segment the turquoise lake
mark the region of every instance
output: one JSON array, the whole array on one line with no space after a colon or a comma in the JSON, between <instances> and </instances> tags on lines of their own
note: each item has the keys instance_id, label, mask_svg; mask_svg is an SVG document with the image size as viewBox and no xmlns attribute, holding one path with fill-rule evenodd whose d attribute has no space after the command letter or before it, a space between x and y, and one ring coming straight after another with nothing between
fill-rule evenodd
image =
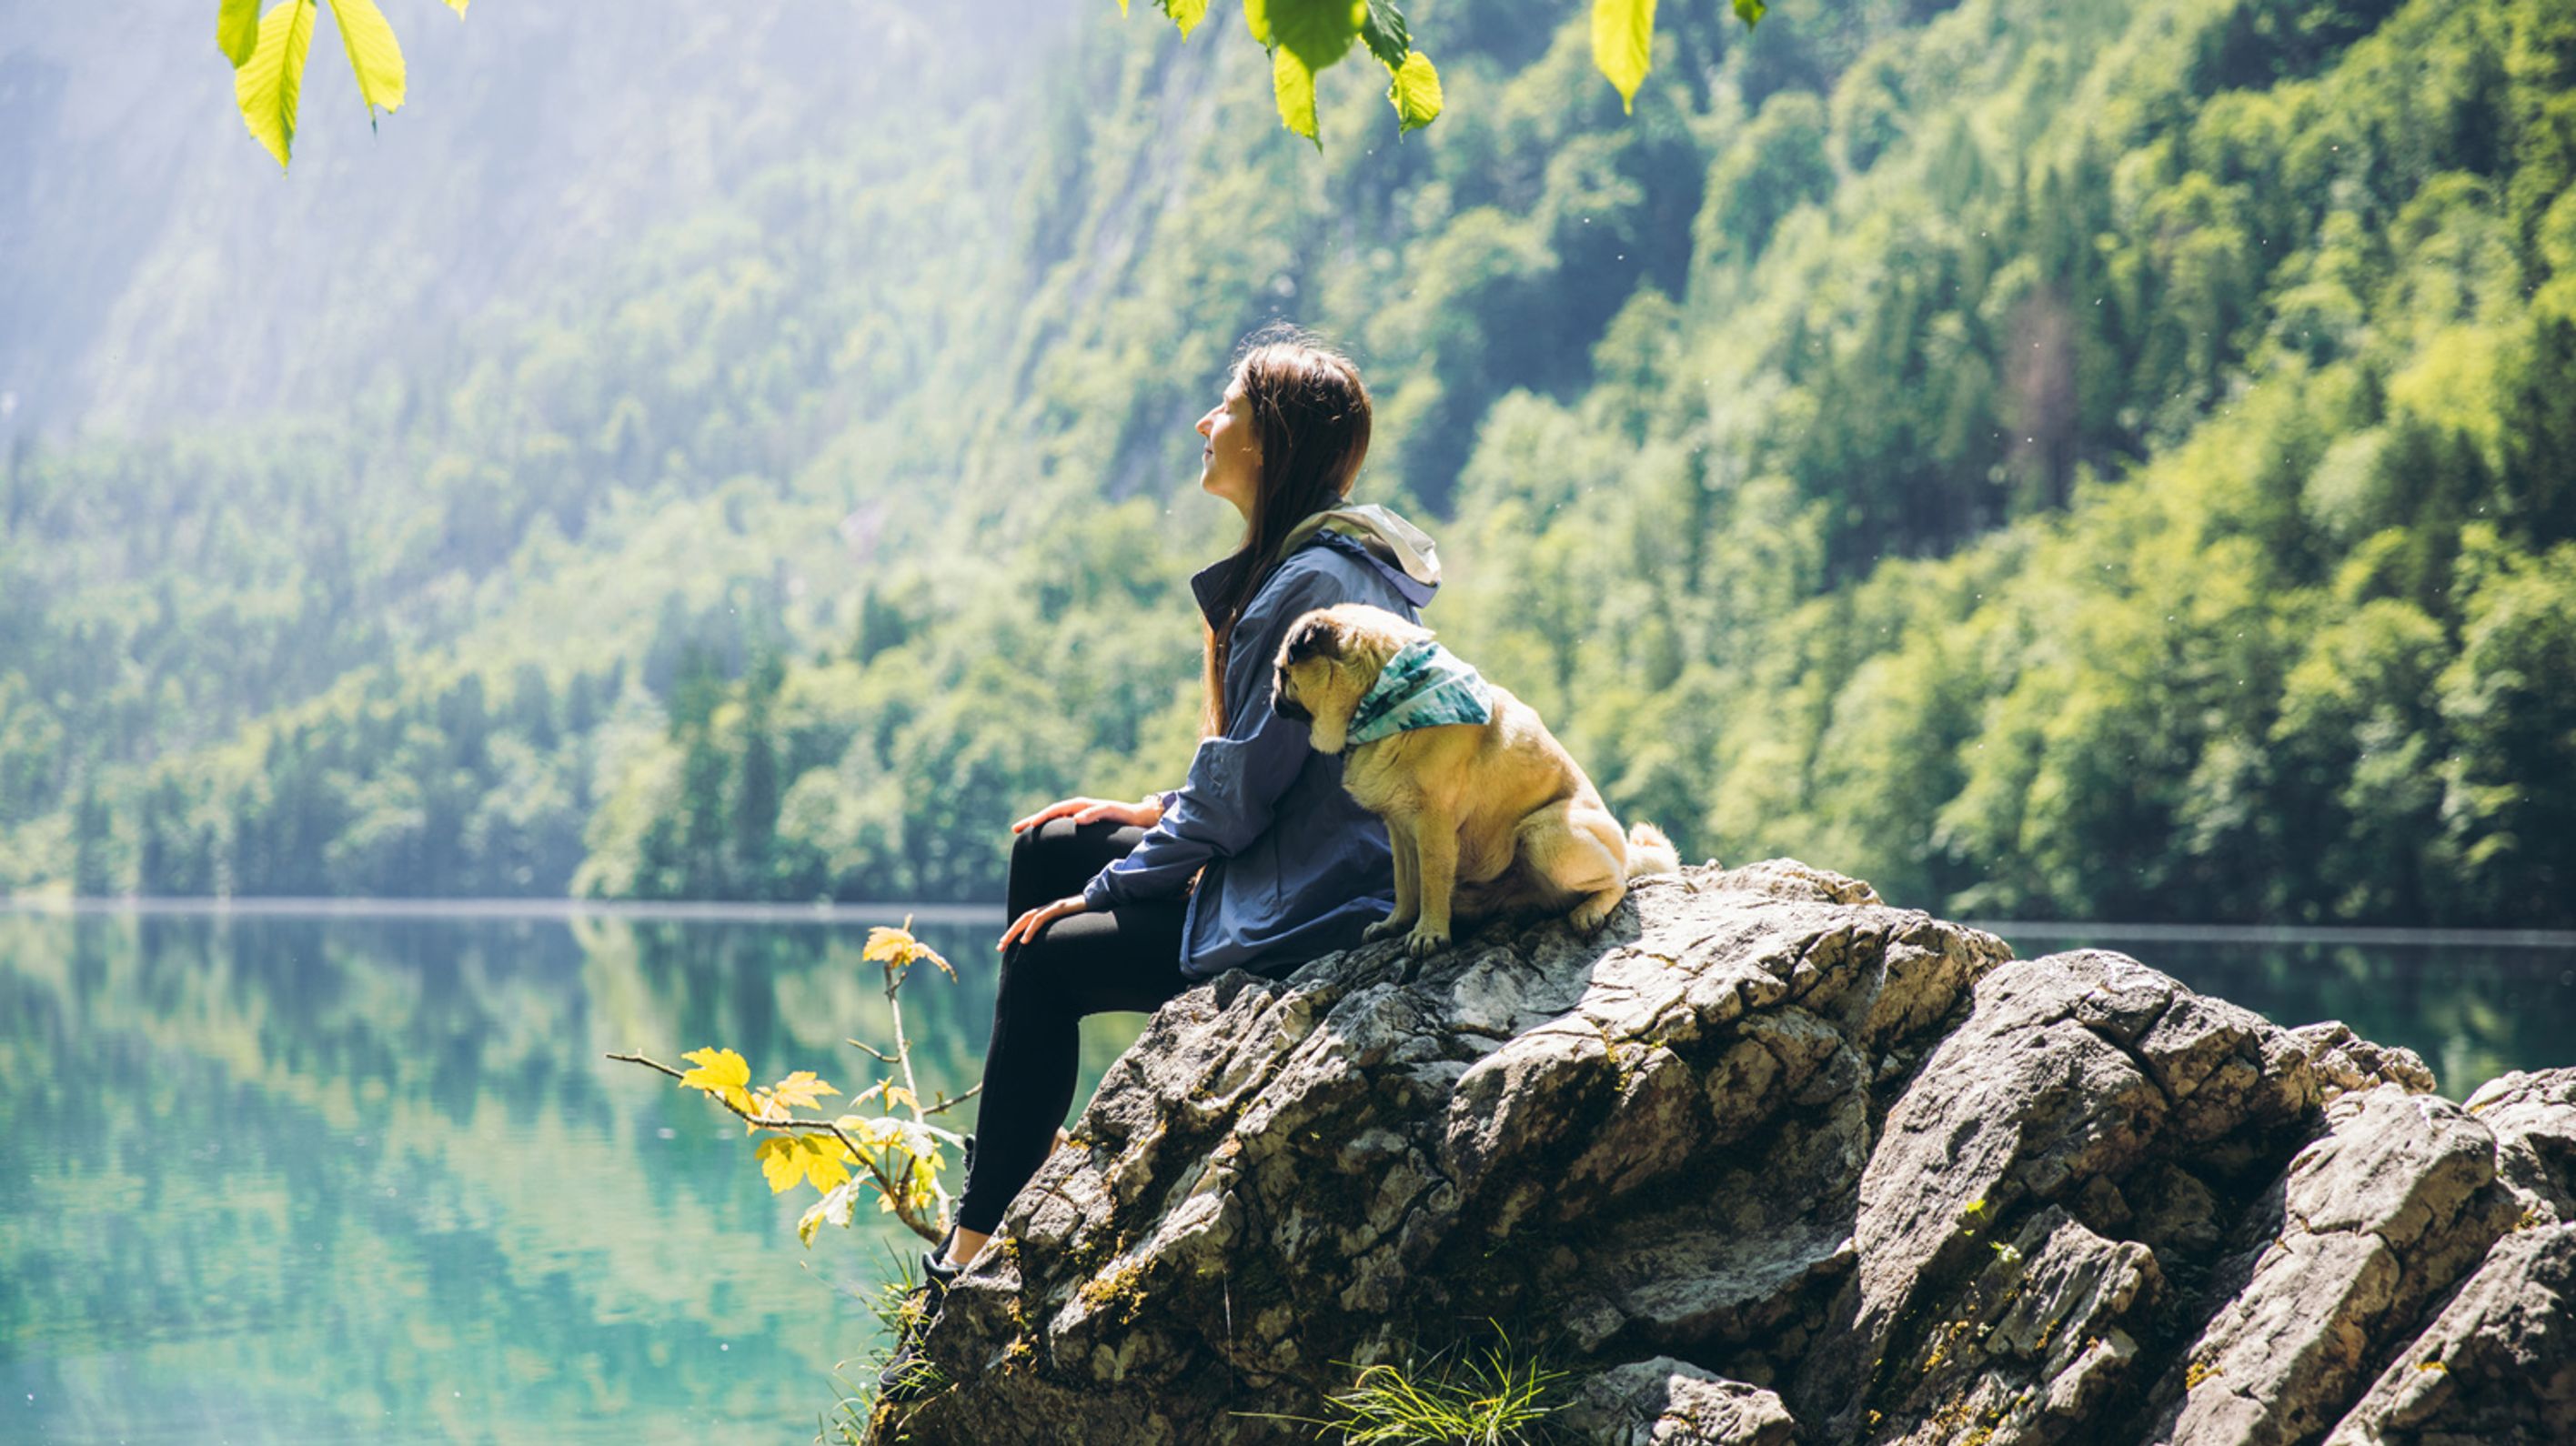
<instances>
[{"instance_id":1,"label":"turquoise lake","mask_svg":"<svg viewBox=\"0 0 2576 1446\"><path fill-rule=\"evenodd\" d=\"M792 1225L814 1193L770 1194L738 1122L655 1074L602 1056L632 1049L669 1062L705 1044L741 1049L758 1083L804 1067L851 1091L884 1073L842 1040L887 1041L887 1009L858 924L0 913L0 1440L40 1442L803 1441L836 1400L835 1365L867 1354L876 1326L862 1299L917 1242L879 1215L800 1249ZM2368 1037L2418 1049L2454 1098L2503 1070L2576 1063L2576 946L2135 938L2107 929L2079 933L2288 1024L2339 1016ZM903 993L924 1092L972 1086L990 1023L993 921L916 929L961 967L957 983L923 969ZM1141 1016L1112 1016L1084 1026L1084 1091L1136 1033ZM2000 928L2027 956L2073 945L2075 934Z\"/></svg>"}]
</instances>

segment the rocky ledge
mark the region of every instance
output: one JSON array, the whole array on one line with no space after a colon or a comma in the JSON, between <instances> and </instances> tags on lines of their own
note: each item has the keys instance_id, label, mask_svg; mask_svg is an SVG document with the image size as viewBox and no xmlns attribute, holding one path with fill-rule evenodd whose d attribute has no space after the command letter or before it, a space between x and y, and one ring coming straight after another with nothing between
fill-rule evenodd
<instances>
[{"instance_id":1,"label":"rocky ledge","mask_svg":"<svg viewBox=\"0 0 2576 1446\"><path fill-rule=\"evenodd\" d=\"M1883 904L1866 884L1783 861L1648 880L1591 940L1554 923L1494 927L1417 966L1389 942L1318 961L1283 982L1232 974L1170 1002L1110 1072L1074 1132L1012 1208L1008 1239L957 1284L928 1348L955 1385L873 1421L872 1439L940 1443L1215 1443L1313 1440L1309 1418L1366 1363L1504 1333L1572 1375L1549 1438L1614 1442L2484 1442L2576 1439L2576 1069L2500 1078L2462 1106L2437 1097L2422 1061L2328 1023L2287 1030L2112 952L2084 951L2019 962L1991 935Z\"/></svg>"}]
</instances>

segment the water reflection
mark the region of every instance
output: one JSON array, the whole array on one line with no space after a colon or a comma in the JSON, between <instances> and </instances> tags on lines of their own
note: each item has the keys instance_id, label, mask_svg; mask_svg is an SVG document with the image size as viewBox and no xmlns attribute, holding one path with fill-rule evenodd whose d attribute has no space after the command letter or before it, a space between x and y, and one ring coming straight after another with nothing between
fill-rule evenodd
<instances>
[{"instance_id":1,"label":"water reflection","mask_svg":"<svg viewBox=\"0 0 2576 1446\"><path fill-rule=\"evenodd\" d=\"M209 1441L774 1439L830 1405L834 1364L866 1349L875 1325L849 1292L871 1288L912 1239L876 1215L801 1251L790 1227L812 1194L769 1195L738 1125L698 1098L604 1053L638 1049L669 1061L706 1043L740 1048L762 1080L804 1066L851 1090L871 1079L843 1038L887 1039L886 1005L854 924L0 915L0 1432L8 1441ZM2091 938L2289 1024L2330 1017L2425 1054L2455 1098L2502 1069L2570 1063L2576 1034L2576 950L2143 941L2108 931ZM974 1083L990 1018L995 920L920 931L962 966L962 982L919 973L905 1010L924 1090L957 1093ZM1126 1015L1086 1025L1084 1093L1142 1022ZM2027 955L2076 943L2002 930Z\"/></svg>"},{"instance_id":2,"label":"water reflection","mask_svg":"<svg viewBox=\"0 0 2576 1446\"><path fill-rule=\"evenodd\" d=\"M705 1102L603 1053L634 1048L667 1059L709 1042L740 1048L764 1079L803 1066L855 1090L869 1062L842 1039L885 1040L888 1010L856 929L746 925L0 916L0 1328L0 1438L47 1440L615 1439L700 1434L767 1437L829 1405L833 1365L865 1347L874 1323L847 1292L870 1288L912 1239L879 1216L799 1250L790 1227L811 1194L769 1195L739 1128ZM971 1086L990 1019L994 923L920 931L962 966L959 984L925 971L905 992L924 1091ZM1142 1020L1095 1020L1085 1032L1085 1091Z\"/></svg>"}]
</instances>

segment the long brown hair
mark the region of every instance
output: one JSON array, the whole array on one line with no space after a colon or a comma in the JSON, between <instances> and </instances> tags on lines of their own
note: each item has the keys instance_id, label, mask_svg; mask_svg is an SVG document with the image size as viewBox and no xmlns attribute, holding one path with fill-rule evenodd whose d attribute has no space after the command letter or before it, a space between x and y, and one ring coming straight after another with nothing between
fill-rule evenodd
<instances>
[{"instance_id":1,"label":"long brown hair","mask_svg":"<svg viewBox=\"0 0 2576 1446\"><path fill-rule=\"evenodd\" d=\"M1230 586L1215 602L1205 640L1203 734L1221 736L1229 726L1223 686L1234 626L1282 558L1275 555L1286 534L1309 515L1333 506L1348 494L1364 459L1371 433L1371 400L1355 366L1348 358L1294 327L1272 326L1255 332L1243 342L1231 378L1245 393L1261 464L1252 507Z\"/></svg>"}]
</instances>

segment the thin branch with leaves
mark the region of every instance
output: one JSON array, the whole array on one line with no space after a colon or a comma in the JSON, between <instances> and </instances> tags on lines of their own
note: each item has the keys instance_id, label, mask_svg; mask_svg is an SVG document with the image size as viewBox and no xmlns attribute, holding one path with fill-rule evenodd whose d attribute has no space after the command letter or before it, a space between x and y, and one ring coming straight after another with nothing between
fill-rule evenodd
<instances>
[{"instance_id":1,"label":"thin branch with leaves","mask_svg":"<svg viewBox=\"0 0 2576 1446\"><path fill-rule=\"evenodd\" d=\"M748 1133L771 1135L754 1152L774 1194L808 1182L823 1195L799 1220L797 1233L808 1246L821 1223L849 1226L858 1191L872 1187L885 1209L916 1234L934 1243L944 1238L953 1216L953 1201L941 1177L945 1147L963 1148L964 1137L930 1121L977 1095L981 1086L925 1104L921 1098L902 1016L900 990L915 964L929 962L954 980L956 972L941 955L911 935L909 915L902 926L873 928L861 957L882 967L894 1038L890 1054L852 1039L849 1044L898 1072L849 1097L852 1111L873 1101L889 1114L842 1113L831 1119L798 1117L794 1110L819 1104L837 1088L808 1070L795 1071L765 1088L751 1087L749 1063L733 1049L707 1047L682 1056L695 1067L685 1071L637 1052L608 1054L607 1058L652 1069L706 1095L745 1122Z\"/></svg>"}]
</instances>

